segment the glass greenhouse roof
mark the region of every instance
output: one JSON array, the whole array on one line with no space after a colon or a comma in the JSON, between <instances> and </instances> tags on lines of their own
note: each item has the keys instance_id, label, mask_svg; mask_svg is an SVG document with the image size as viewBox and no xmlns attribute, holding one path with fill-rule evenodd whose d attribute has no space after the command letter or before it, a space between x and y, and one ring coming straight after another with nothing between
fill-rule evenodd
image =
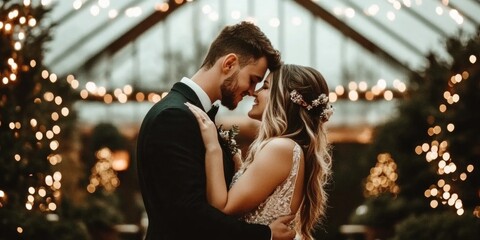
<instances>
[{"instance_id":1,"label":"glass greenhouse roof","mask_svg":"<svg viewBox=\"0 0 480 240\"><path fill-rule=\"evenodd\" d=\"M184 76L189 77L196 71L211 41L225 24L233 24L242 20L253 21L261 28L282 53L284 62L313 66L325 76L332 92L336 92L339 100L335 105L337 111L332 118L332 125L377 124L393 114L395 98L377 101L357 101L358 96L349 92L377 88L390 89L401 92L407 83L409 71L422 69L426 62L425 55L432 51L446 59L444 39L460 32L474 33L480 22L480 2L476 0L344 0L197 0L193 1L125 0L41 0L46 4L52 4L51 21L58 24L53 30L53 40L49 42L45 60L50 69L61 77L72 73L80 83L79 89L91 87L109 90L130 88L160 93L169 90L172 84ZM139 123L152 103L125 102L106 104L102 101L84 101L77 104L81 121L94 122L113 119L112 114L116 116L115 121ZM236 112L248 111L249 105L247 100ZM94 118L91 111L98 111Z\"/></svg>"}]
</instances>

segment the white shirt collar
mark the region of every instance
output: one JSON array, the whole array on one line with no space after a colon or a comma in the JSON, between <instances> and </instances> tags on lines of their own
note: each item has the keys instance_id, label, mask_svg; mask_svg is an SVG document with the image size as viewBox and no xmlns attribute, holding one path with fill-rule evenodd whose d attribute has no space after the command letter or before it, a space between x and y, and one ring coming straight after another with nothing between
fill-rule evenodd
<instances>
[{"instance_id":1,"label":"white shirt collar","mask_svg":"<svg viewBox=\"0 0 480 240\"><path fill-rule=\"evenodd\" d=\"M207 112L211 109L212 105L212 103L209 97L206 93L199 85L189 78L183 77L180 82L184 83L185 84L191 88L196 94L200 101L205 111L206 112Z\"/></svg>"}]
</instances>

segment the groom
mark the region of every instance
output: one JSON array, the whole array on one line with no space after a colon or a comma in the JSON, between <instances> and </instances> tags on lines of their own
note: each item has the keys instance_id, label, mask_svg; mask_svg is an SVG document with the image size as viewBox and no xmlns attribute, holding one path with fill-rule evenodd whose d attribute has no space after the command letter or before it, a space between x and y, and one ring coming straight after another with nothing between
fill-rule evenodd
<instances>
[{"instance_id":1,"label":"groom","mask_svg":"<svg viewBox=\"0 0 480 240\"><path fill-rule=\"evenodd\" d=\"M262 80L267 70L274 70L280 66L280 53L272 47L269 40L257 26L246 21L232 26L225 27L213 42L201 67L191 78L185 78L175 84L167 96L153 106L144 118L138 137L137 148L138 175L142 194L149 220L146 239L151 240L190 240L194 239L245 240L293 239L296 233L285 226L293 217L281 217L269 226L250 224L240 221L234 216L228 216L209 205L206 199L205 150L197 121L194 116L184 103L189 102L208 112L212 107L212 103L219 99L226 108L234 109L244 96L253 94L256 84ZM225 178L228 186L233 176L234 167L229 151L224 149Z\"/></svg>"}]
</instances>

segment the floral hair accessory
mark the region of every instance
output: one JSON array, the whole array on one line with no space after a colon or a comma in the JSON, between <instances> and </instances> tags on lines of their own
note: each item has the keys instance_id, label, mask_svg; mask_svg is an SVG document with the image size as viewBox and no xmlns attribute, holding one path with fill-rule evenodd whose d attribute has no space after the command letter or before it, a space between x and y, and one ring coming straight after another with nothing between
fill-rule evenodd
<instances>
[{"instance_id":1,"label":"floral hair accessory","mask_svg":"<svg viewBox=\"0 0 480 240\"><path fill-rule=\"evenodd\" d=\"M295 103L303 107L309 111L315 107L322 105L326 105L320 115L322 119L322 121L327 122L330 117L333 113L333 108L331 104L327 104L329 100L329 99L326 94L323 93L318 96L318 98L313 100L310 104L308 103L304 100L302 95L295 90L294 90L290 92L290 99Z\"/></svg>"},{"instance_id":2,"label":"floral hair accessory","mask_svg":"<svg viewBox=\"0 0 480 240\"><path fill-rule=\"evenodd\" d=\"M318 98L312 101L311 104L308 104L308 103L304 101L303 96L295 90L292 90L290 94L290 99L295 103L304 107L308 110L310 110L314 107L327 103L329 99L328 98L324 93L320 94Z\"/></svg>"},{"instance_id":3,"label":"floral hair accessory","mask_svg":"<svg viewBox=\"0 0 480 240\"><path fill-rule=\"evenodd\" d=\"M333 106L330 104L328 104L324 109L320 115L321 117L323 122L327 122L332 114L333 114L334 110Z\"/></svg>"}]
</instances>

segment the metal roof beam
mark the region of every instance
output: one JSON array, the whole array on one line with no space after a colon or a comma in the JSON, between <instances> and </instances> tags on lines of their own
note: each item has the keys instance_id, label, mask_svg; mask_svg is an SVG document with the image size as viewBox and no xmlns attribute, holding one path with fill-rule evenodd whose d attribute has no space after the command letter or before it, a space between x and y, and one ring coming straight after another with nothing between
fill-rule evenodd
<instances>
[{"instance_id":1,"label":"metal roof beam","mask_svg":"<svg viewBox=\"0 0 480 240\"><path fill-rule=\"evenodd\" d=\"M93 29L87 34L73 42L68 49L67 49L53 59L50 64L55 65L62 61L68 56L74 52L75 52L74 49L78 48L82 45L89 41L88 40L97 35L97 33L102 31L109 27L112 24L108 24L108 23L112 23L114 21L118 21L119 17L109 20L108 19L106 23L100 25ZM125 10L139 3L135 1L137 0L132 0L132 1L123 7L119 12L124 12Z\"/></svg>"},{"instance_id":2,"label":"metal roof beam","mask_svg":"<svg viewBox=\"0 0 480 240\"><path fill-rule=\"evenodd\" d=\"M293 0L302 6L313 14L319 17L342 33L356 42L361 46L373 53L381 57L411 73L415 72L408 66L397 59L377 45L355 30L326 10L314 2L310 0Z\"/></svg>"},{"instance_id":3,"label":"metal roof beam","mask_svg":"<svg viewBox=\"0 0 480 240\"><path fill-rule=\"evenodd\" d=\"M448 8L457 10L460 14L461 15L476 26L478 27L479 26L479 22L478 22L471 16L464 11L456 5L451 2L449 2L447 6ZM442 0L437 0L442 4L443 6L443 4ZM480 0L477 0L476 3L480 4Z\"/></svg>"},{"instance_id":4,"label":"metal roof beam","mask_svg":"<svg viewBox=\"0 0 480 240\"><path fill-rule=\"evenodd\" d=\"M85 62L82 67L87 67L87 68L91 65L104 54L112 55L121 49L129 43L133 41L153 26L159 22L163 20L181 5L175 3L171 1L170 8L165 12L159 11L155 11L138 24L130 29L121 36L113 41L108 45L87 60Z\"/></svg>"},{"instance_id":5,"label":"metal roof beam","mask_svg":"<svg viewBox=\"0 0 480 240\"><path fill-rule=\"evenodd\" d=\"M99 59L106 54L112 55L124 47L129 43L133 41L157 23L163 20L175 10L183 4L177 4L173 1L170 1L169 7L168 11L164 12L160 11L155 11L140 22L136 25L131 28L122 35L116 39L112 41L107 45L85 61L77 67L77 70L84 68L89 68ZM86 36L78 41L85 41L84 38L88 38L90 36ZM108 24L105 24L100 27L104 28L108 26ZM97 29L91 32L101 31L101 29Z\"/></svg>"}]
</instances>

